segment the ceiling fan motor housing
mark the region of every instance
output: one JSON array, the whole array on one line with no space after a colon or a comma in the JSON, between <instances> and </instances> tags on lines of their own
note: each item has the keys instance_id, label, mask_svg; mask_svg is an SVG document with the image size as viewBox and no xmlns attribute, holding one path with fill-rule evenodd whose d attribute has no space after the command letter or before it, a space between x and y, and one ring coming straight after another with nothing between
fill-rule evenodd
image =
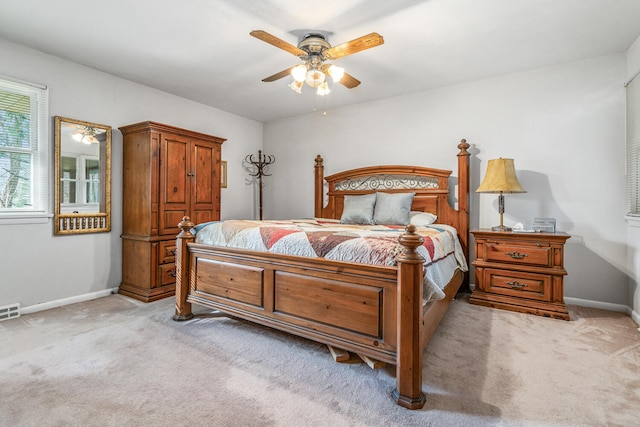
<instances>
[{"instance_id":1,"label":"ceiling fan motor housing","mask_svg":"<svg viewBox=\"0 0 640 427\"><path fill-rule=\"evenodd\" d=\"M331 48L331 46L322 34L310 33L304 36L302 40L298 43L297 47L311 54L313 53L320 54L323 50Z\"/></svg>"}]
</instances>

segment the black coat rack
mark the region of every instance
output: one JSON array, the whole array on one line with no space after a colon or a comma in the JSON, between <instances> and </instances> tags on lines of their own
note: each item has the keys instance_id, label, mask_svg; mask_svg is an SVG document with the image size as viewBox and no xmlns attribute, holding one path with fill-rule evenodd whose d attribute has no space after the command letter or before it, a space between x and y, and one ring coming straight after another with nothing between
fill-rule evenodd
<instances>
[{"instance_id":1,"label":"black coat rack","mask_svg":"<svg viewBox=\"0 0 640 427\"><path fill-rule=\"evenodd\" d=\"M258 178L259 188L259 219L262 220L263 218L263 184L262 180L263 176L270 176L270 174L267 174L265 168L275 162L275 157L272 155L263 155L261 150L259 150L257 160L251 155L246 156L245 161L254 165L257 169L256 173L250 174L252 176Z\"/></svg>"}]
</instances>

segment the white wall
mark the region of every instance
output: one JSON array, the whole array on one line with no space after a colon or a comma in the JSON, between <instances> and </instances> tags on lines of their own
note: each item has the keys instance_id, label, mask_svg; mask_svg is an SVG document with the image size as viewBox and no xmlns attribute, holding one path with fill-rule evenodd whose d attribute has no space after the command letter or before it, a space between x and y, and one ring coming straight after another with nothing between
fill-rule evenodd
<instances>
[{"instance_id":1,"label":"white wall","mask_svg":"<svg viewBox=\"0 0 640 427\"><path fill-rule=\"evenodd\" d=\"M627 233L628 237L627 241L629 248L627 260L628 270L630 271L629 286L629 298L630 304L633 310L633 316L636 322L640 323L640 218L635 218L628 221ZM627 69L625 81L629 81L633 76L640 72L640 37L638 37L627 52Z\"/></svg>"},{"instance_id":2,"label":"white wall","mask_svg":"<svg viewBox=\"0 0 640 427\"><path fill-rule=\"evenodd\" d=\"M0 225L0 306L19 302L24 308L94 293L119 286L121 279L122 183L122 136L117 127L146 120L150 120L227 138L222 149L222 158L228 161L228 188L222 190L221 213L223 218L241 218L254 217L254 186L245 184L245 172L242 168L242 160L246 154L255 152L262 147L262 124L213 108L174 96L8 42L0 40L0 75L49 86L50 117L58 115L112 126L112 231L108 233L53 237L53 224ZM53 150L53 120L51 120L49 145Z\"/></svg>"},{"instance_id":3,"label":"white wall","mask_svg":"<svg viewBox=\"0 0 640 427\"><path fill-rule=\"evenodd\" d=\"M487 160L499 157L514 157L518 176L527 193L506 196L505 226L520 222L530 227L533 216L557 217L557 228L573 235L567 244L565 265L569 273L565 283L565 296L608 303L629 305L624 183L625 138L624 134L625 104L624 89L625 55L613 55L364 104L264 124L264 152L275 155L278 163L271 168L272 176L265 179L265 218L308 217L313 215L313 166L316 153L324 156L326 175L348 168L379 164L414 164L456 170L457 142L465 137L472 146L471 189L476 189L484 175ZM471 226L487 228L498 224L497 196L473 193L471 201Z\"/></svg>"}]
</instances>

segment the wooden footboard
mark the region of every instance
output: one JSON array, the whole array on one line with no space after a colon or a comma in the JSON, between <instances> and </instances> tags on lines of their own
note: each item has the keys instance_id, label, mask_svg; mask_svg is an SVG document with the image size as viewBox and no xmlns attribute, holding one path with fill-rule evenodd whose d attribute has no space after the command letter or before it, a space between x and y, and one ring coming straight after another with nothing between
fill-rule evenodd
<instances>
[{"instance_id":1,"label":"wooden footboard","mask_svg":"<svg viewBox=\"0 0 640 427\"><path fill-rule=\"evenodd\" d=\"M414 250L422 243L422 237L415 233L415 227L410 226L400 240L406 252L398 258L398 267L384 267L262 253L193 243L192 222L186 217L179 225L182 231L178 237L176 259L177 279L175 320L186 320L192 318L191 303L198 303L235 316L396 365L397 388L393 395L400 405L413 409L424 406L425 396L421 389L424 337L421 331L423 322L431 323L429 318L423 318L422 296L423 260Z\"/></svg>"}]
</instances>

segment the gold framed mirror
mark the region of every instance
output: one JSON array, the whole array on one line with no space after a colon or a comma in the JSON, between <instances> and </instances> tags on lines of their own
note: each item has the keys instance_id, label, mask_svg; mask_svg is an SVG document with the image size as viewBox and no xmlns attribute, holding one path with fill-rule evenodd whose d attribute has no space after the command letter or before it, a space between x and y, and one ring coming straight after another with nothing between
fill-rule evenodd
<instances>
[{"instance_id":1,"label":"gold framed mirror","mask_svg":"<svg viewBox=\"0 0 640 427\"><path fill-rule=\"evenodd\" d=\"M55 116L55 190L54 235L105 232L109 232L111 228L111 134L112 130L110 126Z\"/></svg>"}]
</instances>

